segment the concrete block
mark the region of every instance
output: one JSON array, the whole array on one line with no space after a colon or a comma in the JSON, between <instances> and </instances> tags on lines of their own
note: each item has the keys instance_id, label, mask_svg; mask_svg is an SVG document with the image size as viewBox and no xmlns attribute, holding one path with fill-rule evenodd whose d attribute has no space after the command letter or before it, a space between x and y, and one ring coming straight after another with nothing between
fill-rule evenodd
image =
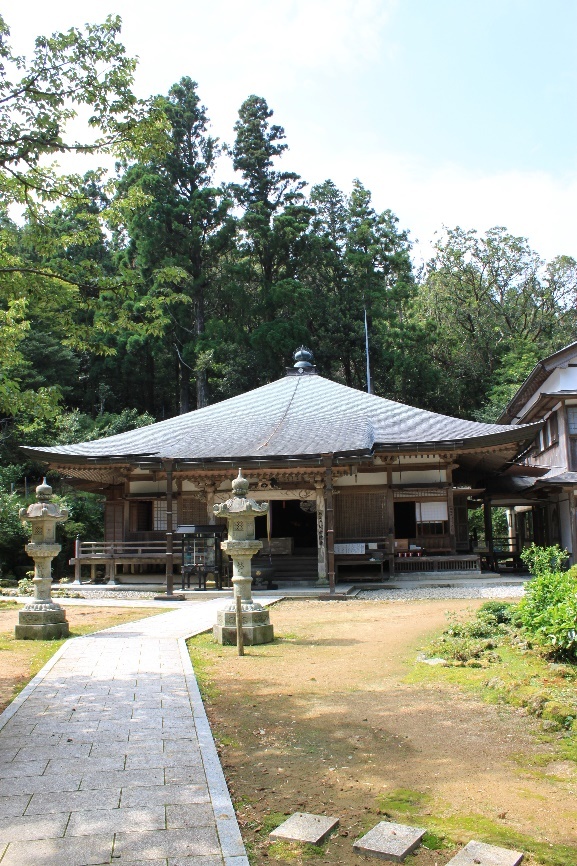
<instances>
[{"instance_id":1,"label":"concrete block","mask_svg":"<svg viewBox=\"0 0 577 866\"><path fill-rule=\"evenodd\" d=\"M419 846L420 842L426 831L425 829L419 828L383 821L378 824L364 836L353 844L353 848L357 853L397 862L401 862Z\"/></svg>"},{"instance_id":2,"label":"concrete block","mask_svg":"<svg viewBox=\"0 0 577 866\"><path fill-rule=\"evenodd\" d=\"M267 625L243 626L244 645L248 646L268 643L274 641L274 629L272 624ZM223 645L236 645L236 628L232 627L217 625L213 625L213 635L216 641Z\"/></svg>"},{"instance_id":3,"label":"concrete block","mask_svg":"<svg viewBox=\"0 0 577 866\"><path fill-rule=\"evenodd\" d=\"M115 771L93 772L87 773L83 776L80 787L81 790L124 787L131 786L153 786L162 784L164 781L164 774L162 769L149 769L145 770Z\"/></svg>"},{"instance_id":4,"label":"concrete block","mask_svg":"<svg viewBox=\"0 0 577 866\"><path fill-rule=\"evenodd\" d=\"M156 805L201 804L208 804L210 800L207 785L174 785L169 784L145 787L131 787L123 788L121 798L121 807L150 806Z\"/></svg>"},{"instance_id":5,"label":"concrete block","mask_svg":"<svg viewBox=\"0 0 577 866\"><path fill-rule=\"evenodd\" d=\"M43 839L36 841L21 841L10 844L2 861L3 866L24 866L24 864L39 866L92 866L111 862L113 836L111 832L105 836L78 837L66 839Z\"/></svg>"},{"instance_id":6,"label":"concrete block","mask_svg":"<svg viewBox=\"0 0 577 866\"><path fill-rule=\"evenodd\" d=\"M64 610L31 611L24 609L19 612L19 621L15 628L15 639L35 639L40 640L57 639L69 636L69 627Z\"/></svg>"},{"instance_id":7,"label":"concrete block","mask_svg":"<svg viewBox=\"0 0 577 866\"><path fill-rule=\"evenodd\" d=\"M55 839L63 836L68 822L69 814L58 814L54 815L32 816L5 818L0 825L0 842L7 843L16 841L44 839Z\"/></svg>"},{"instance_id":8,"label":"concrete block","mask_svg":"<svg viewBox=\"0 0 577 866\"><path fill-rule=\"evenodd\" d=\"M26 808L26 815L37 815L80 811L85 809L102 810L116 809L119 805L120 795L120 788L110 790L106 789L87 791L77 791L54 793L35 793Z\"/></svg>"},{"instance_id":9,"label":"concrete block","mask_svg":"<svg viewBox=\"0 0 577 866\"><path fill-rule=\"evenodd\" d=\"M213 807L211 803L199 804L189 804L183 805L166 805L166 825L168 829L183 829L188 827L205 826L214 826L215 822L215 816Z\"/></svg>"},{"instance_id":10,"label":"concrete block","mask_svg":"<svg viewBox=\"0 0 577 866\"><path fill-rule=\"evenodd\" d=\"M292 815L278 827L268 835L271 840L284 840L318 845L322 844L339 824L339 818L330 817L308 813L297 813Z\"/></svg>"},{"instance_id":11,"label":"concrete block","mask_svg":"<svg viewBox=\"0 0 577 866\"><path fill-rule=\"evenodd\" d=\"M516 851L486 844L481 842L471 841L456 855L449 862L446 866L518 866L524 857L523 853Z\"/></svg>"},{"instance_id":12,"label":"concrete block","mask_svg":"<svg viewBox=\"0 0 577 866\"><path fill-rule=\"evenodd\" d=\"M186 829L147 831L136 833L117 833L115 844L115 854L119 854L120 861L144 859L145 860L165 857L170 858L212 856L220 855L220 847L215 827L199 827Z\"/></svg>"},{"instance_id":13,"label":"concrete block","mask_svg":"<svg viewBox=\"0 0 577 866\"><path fill-rule=\"evenodd\" d=\"M15 817L23 815L24 812L30 800L30 795L26 794L15 796L4 796L0 797L0 818Z\"/></svg>"},{"instance_id":14,"label":"concrete block","mask_svg":"<svg viewBox=\"0 0 577 866\"><path fill-rule=\"evenodd\" d=\"M69 636L69 628L68 623L55 623L51 624L29 624L23 625L17 624L15 627L15 638L18 640L49 640L65 638Z\"/></svg>"},{"instance_id":15,"label":"concrete block","mask_svg":"<svg viewBox=\"0 0 577 866\"><path fill-rule=\"evenodd\" d=\"M166 825L165 820L165 811L163 806L158 805L154 807L124 808L96 810L89 810L73 812L66 830L66 836L88 836L100 834L104 832L122 832L129 833L164 829Z\"/></svg>"}]
</instances>

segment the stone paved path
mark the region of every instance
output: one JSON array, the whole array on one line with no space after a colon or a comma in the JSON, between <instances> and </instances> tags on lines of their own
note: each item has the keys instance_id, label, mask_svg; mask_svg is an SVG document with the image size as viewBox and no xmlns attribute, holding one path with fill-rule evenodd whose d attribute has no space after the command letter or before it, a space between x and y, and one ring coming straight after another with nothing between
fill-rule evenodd
<instances>
[{"instance_id":1,"label":"stone paved path","mask_svg":"<svg viewBox=\"0 0 577 866\"><path fill-rule=\"evenodd\" d=\"M120 866L248 866L248 861L183 638L211 627L224 600L190 603L181 609L69 641L0 717L0 866L93 866L116 863Z\"/></svg>"}]
</instances>

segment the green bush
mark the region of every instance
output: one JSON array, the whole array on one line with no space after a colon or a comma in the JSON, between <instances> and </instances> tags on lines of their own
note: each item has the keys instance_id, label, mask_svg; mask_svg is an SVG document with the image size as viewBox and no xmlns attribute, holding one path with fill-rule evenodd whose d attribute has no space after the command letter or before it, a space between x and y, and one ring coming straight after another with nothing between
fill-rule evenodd
<instances>
[{"instance_id":1,"label":"green bush","mask_svg":"<svg viewBox=\"0 0 577 866\"><path fill-rule=\"evenodd\" d=\"M497 617L490 613L481 610L473 620L463 621L453 618L447 628L431 644L432 651L444 658L453 661L466 663L484 658L488 662L495 660L493 654L489 655L489 651L494 650L505 631L504 626L497 621Z\"/></svg>"},{"instance_id":2,"label":"green bush","mask_svg":"<svg viewBox=\"0 0 577 866\"><path fill-rule=\"evenodd\" d=\"M556 548L535 549L534 561L541 564L535 569L537 575L526 587L526 594L518 607L518 614L525 632L532 636L537 642L551 651L556 657L577 659L577 579L574 568L564 572L547 570L545 564L549 557L549 552Z\"/></svg>"},{"instance_id":3,"label":"green bush","mask_svg":"<svg viewBox=\"0 0 577 866\"><path fill-rule=\"evenodd\" d=\"M22 595L30 596L34 595L34 586L32 580L27 578L24 578L18 582L18 595L24 596Z\"/></svg>"},{"instance_id":4,"label":"green bush","mask_svg":"<svg viewBox=\"0 0 577 866\"><path fill-rule=\"evenodd\" d=\"M516 605L499 600L493 600L484 603L479 610L478 616L483 618L490 622L493 621L497 624L508 624L512 621L513 615L516 609Z\"/></svg>"},{"instance_id":5,"label":"green bush","mask_svg":"<svg viewBox=\"0 0 577 866\"><path fill-rule=\"evenodd\" d=\"M557 545L546 547L540 547L532 543L531 546L523 550L521 554L521 559L535 577L539 577L544 574L557 572L561 570L566 562L568 557L568 552Z\"/></svg>"}]
</instances>

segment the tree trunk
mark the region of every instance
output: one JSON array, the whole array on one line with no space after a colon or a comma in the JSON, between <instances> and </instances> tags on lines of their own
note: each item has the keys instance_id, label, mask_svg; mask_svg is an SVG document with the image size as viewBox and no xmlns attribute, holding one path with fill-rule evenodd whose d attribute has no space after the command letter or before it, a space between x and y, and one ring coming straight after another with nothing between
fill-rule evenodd
<instances>
[{"instance_id":1,"label":"tree trunk","mask_svg":"<svg viewBox=\"0 0 577 866\"><path fill-rule=\"evenodd\" d=\"M198 285L195 297L195 328L197 337L201 337L204 333L205 323L204 285ZM204 368L196 371L196 408L199 409L208 405L208 381L207 372Z\"/></svg>"},{"instance_id":2,"label":"tree trunk","mask_svg":"<svg viewBox=\"0 0 577 866\"><path fill-rule=\"evenodd\" d=\"M190 412L190 370L183 362L179 360L179 414L184 414Z\"/></svg>"}]
</instances>

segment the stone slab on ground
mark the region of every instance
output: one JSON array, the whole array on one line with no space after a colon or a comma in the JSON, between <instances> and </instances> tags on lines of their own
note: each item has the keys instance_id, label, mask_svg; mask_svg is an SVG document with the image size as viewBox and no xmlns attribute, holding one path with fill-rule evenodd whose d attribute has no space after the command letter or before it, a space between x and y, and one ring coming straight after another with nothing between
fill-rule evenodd
<instances>
[{"instance_id":1,"label":"stone slab on ground","mask_svg":"<svg viewBox=\"0 0 577 866\"><path fill-rule=\"evenodd\" d=\"M0 716L0 789L12 796L0 798L0 860L9 866L94 866L119 862L119 853L128 866L220 866L248 866L248 861L184 639L211 627L223 599L196 604L68 641Z\"/></svg>"},{"instance_id":2,"label":"stone slab on ground","mask_svg":"<svg viewBox=\"0 0 577 866\"><path fill-rule=\"evenodd\" d=\"M524 856L522 852L512 850L486 844L481 842L471 841L456 855L449 862L446 866L518 866L521 862Z\"/></svg>"},{"instance_id":3,"label":"stone slab on ground","mask_svg":"<svg viewBox=\"0 0 577 866\"><path fill-rule=\"evenodd\" d=\"M316 845L321 845L339 824L339 819L316 814L296 812L269 834L269 839L291 841Z\"/></svg>"},{"instance_id":4,"label":"stone slab on ground","mask_svg":"<svg viewBox=\"0 0 577 866\"><path fill-rule=\"evenodd\" d=\"M353 844L354 850L358 853L386 860L401 862L419 846L420 842L426 831L425 829L419 828L383 821L378 824L364 836Z\"/></svg>"}]
</instances>

